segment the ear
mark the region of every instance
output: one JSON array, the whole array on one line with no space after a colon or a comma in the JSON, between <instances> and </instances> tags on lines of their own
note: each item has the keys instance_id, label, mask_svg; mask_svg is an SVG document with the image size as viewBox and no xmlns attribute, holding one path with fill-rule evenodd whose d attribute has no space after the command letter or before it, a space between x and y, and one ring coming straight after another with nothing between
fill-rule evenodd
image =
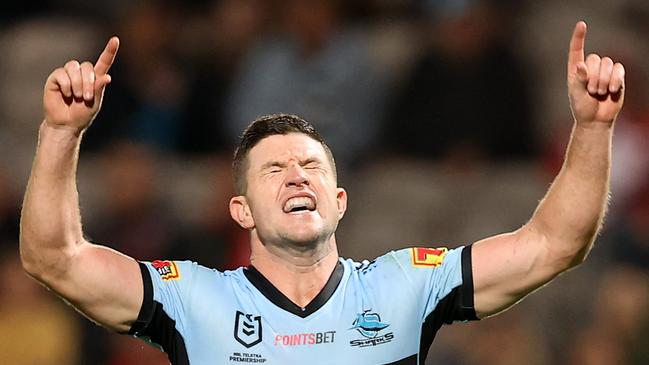
<instances>
[{"instance_id":1,"label":"ear","mask_svg":"<svg viewBox=\"0 0 649 365\"><path fill-rule=\"evenodd\" d=\"M229 206L230 214L233 220L239 224L243 228L249 230L255 227L255 223L245 196L240 195L234 197L230 199Z\"/></svg>"},{"instance_id":2,"label":"ear","mask_svg":"<svg viewBox=\"0 0 649 365\"><path fill-rule=\"evenodd\" d=\"M342 219L347 209L347 193L345 189L341 188L337 188L337 194L336 196L338 212L338 220Z\"/></svg>"}]
</instances>

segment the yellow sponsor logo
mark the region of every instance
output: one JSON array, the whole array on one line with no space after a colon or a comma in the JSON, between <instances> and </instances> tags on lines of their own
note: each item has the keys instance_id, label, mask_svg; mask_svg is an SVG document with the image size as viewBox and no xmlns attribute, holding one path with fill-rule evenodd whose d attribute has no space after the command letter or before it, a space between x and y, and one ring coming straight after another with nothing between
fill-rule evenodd
<instances>
[{"instance_id":1,"label":"yellow sponsor logo","mask_svg":"<svg viewBox=\"0 0 649 365\"><path fill-rule=\"evenodd\" d=\"M152 262L152 265L156 270L160 276L164 281L176 280L180 278L180 272L175 262L176 261L160 260L156 260Z\"/></svg>"},{"instance_id":2,"label":"yellow sponsor logo","mask_svg":"<svg viewBox=\"0 0 649 365\"><path fill-rule=\"evenodd\" d=\"M442 264L448 250L447 248L426 248L416 247L411 249L412 263L414 267L436 267Z\"/></svg>"}]
</instances>

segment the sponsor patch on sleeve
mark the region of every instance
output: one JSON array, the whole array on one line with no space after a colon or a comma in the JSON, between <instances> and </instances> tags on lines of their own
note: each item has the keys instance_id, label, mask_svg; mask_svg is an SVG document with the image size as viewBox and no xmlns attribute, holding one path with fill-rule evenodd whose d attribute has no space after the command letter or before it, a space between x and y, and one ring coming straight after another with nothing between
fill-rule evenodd
<instances>
[{"instance_id":1,"label":"sponsor patch on sleeve","mask_svg":"<svg viewBox=\"0 0 649 365\"><path fill-rule=\"evenodd\" d=\"M176 261L162 260L156 260L151 263L156 270L160 276L164 281L176 280L180 278L180 272L175 262Z\"/></svg>"},{"instance_id":2,"label":"sponsor patch on sleeve","mask_svg":"<svg viewBox=\"0 0 649 365\"><path fill-rule=\"evenodd\" d=\"M413 267L436 267L442 264L448 250L447 248L429 248L415 247L411 249L412 263Z\"/></svg>"}]
</instances>

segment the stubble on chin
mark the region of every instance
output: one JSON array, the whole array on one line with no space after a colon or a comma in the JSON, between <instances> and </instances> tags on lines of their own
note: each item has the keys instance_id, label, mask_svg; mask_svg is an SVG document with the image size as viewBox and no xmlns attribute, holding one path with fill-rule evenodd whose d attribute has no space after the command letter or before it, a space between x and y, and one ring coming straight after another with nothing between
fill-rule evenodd
<instances>
[{"instance_id":1,"label":"stubble on chin","mask_svg":"<svg viewBox=\"0 0 649 365\"><path fill-rule=\"evenodd\" d=\"M294 232L280 232L274 237L266 237L260 236L262 244L270 251L277 255L299 256L302 257L313 256L322 251L328 251L331 244L330 237L334 234L328 230L306 233Z\"/></svg>"}]
</instances>

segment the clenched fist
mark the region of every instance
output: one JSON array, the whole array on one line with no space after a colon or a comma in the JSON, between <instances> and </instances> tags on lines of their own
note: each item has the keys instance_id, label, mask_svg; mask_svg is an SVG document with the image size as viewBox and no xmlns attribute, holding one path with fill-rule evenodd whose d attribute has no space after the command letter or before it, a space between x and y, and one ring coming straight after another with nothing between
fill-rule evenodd
<instances>
[{"instance_id":1,"label":"clenched fist","mask_svg":"<svg viewBox=\"0 0 649 365\"><path fill-rule=\"evenodd\" d=\"M47 79L44 89L44 96L43 101L45 122L51 126L67 128L73 131L76 135L80 135L92 122L100 108L105 88L110 83L111 78L108 72L113 63L119 47L119 41L118 37L112 37L94 65L90 62L79 63L75 60L68 61L64 66L53 71Z\"/></svg>"}]
</instances>

